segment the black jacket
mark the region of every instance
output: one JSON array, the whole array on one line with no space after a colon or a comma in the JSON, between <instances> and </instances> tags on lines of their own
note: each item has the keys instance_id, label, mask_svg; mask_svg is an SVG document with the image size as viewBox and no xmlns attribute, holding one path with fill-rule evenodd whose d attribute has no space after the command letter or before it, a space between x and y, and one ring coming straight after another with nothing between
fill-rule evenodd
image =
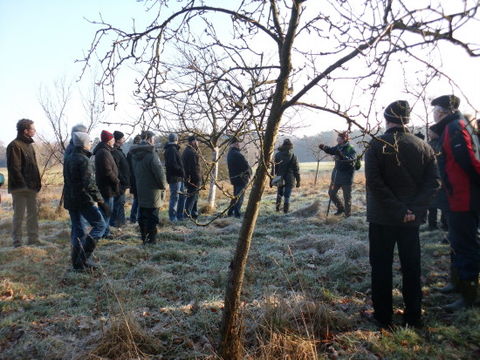
<instances>
[{"instance_id":1,"label":"black jacket","mask_svg":"<svg viewBox=\"0 0 480 360\"><path fill-rule=\"evenodd\" d=\"M367 221L383 225L410 226L417 226L424 221L426 212L435 193L440 185L435 155L433 149L425 142L409 132L404 128L396 127L388 130L380 137L371 141L367 150L365 160L365 167L367 198ZM414 212L416 218L415 222L404 223L403 219L408 209Z\"/></svg>"},{"instance_id":2,"label":"black jacket","mask_svg":"<svg viewBox=\"0 0 480 360\"><path fill-rule=\"evenodd\" d=\"M227 156L227 162L230 180L232 185L243 186L247 184L252 172L247 160L246 160L244 156L239 149L231 146Z\"/></svg>"},{"instance_id":3,"label":"black jacket","mask_svg":"<svg viewBox=\"0 0 480 360\"><path fill-rule=\"evenodd\" d=\"M114 159L118 169L118 176L120 184L120 190L123 194L130 186L130 174L131 170L127 159L123 151L120 147L115 146L113 152L112 150L112 155Z\"/></svg>"},{"instance_id":4,"label":"black jacket","mask_svg":"<svg viewBox=\"0 0 480 360\"><path fill-rule=\"evenodd\" d=\"M113 197L118 195L120 190L120 183L118 175L118 168L112 154L114 149L103 142L100 142L95 148L93 152L95 156L95 173L97 185L103 197L108 198Z\"/></svg>"},{"instance_id":5,"label":"black jacket","mask_svg":"<svg viewBox=\"0 0 480 360\"><path fill-rule=\"evenodd\" d=\"M196 187L200 187L202 180L202 176L200 164L200 159L199 155L198 150L194 149L191 145L187 145L184 150L182 156L182 160L184 167L185 176L184 179L186 183L192 185Z\"/></svg>"},{"instance_id":6,"label":"black jacket","mask_svg":"<svg viewBox=\"0 0 480 360\"><path fill-rule=\"evenodd\" d=\"M92 165L89 159L92 156L90 152L80 147L73 147L69 153L65 158L63 173L64 179L64 207L68 210L78 210L95 204L96 202L103 201L102 197L98 189L94 179Z\"/></svg>"},{"instance_id":7,"label":"black jacket","mask_svg":"<svg viewBox=\"0 0 480 360\"><path fill-rule=\"evenodd\" d=\"M332 183L339 185L351 185L353 181L354 171L354 167L356 159L356 153L353 147L347 142L345 144L337 145L333 147L325 146L323 149L327 154L334 155L335 159L335 165L334 169L332 173Z\"/></svg>"},{"instance_id":8,"label":"black jacket","mask_svg":"<svg viewBox=\"0 0 480 360\"><path fill-rule=\"evenodd\" d=\"M175 143L167 143L164 148L164 154L166 173L166 178L168 183L171 184L175 183L182 182L185 176L182 158L179 151L181 147Z\"/></svg>"},{"instance_id":9,"label":"black jacket","mask_svg":"<svg viewBox=\"0 0 480 360\"><path fill-rule=\"evenodd\" d=\"M297 158L292 151L292 147L286 146L282 146L277 149L280 151L275 154L274 162L274 166L272 171L272 175L279 176L279 175L283 176L285 182L285 186L294 186L294 181L296 181L299 185L300 181L300 177L299 166Z\"/></svg>"},{"instance_id":10,"label":"black jacket","mask_svg":"<svg viewBox=\"0 0 480 360\"><path fill-rule=\"evenodd\" d=\"M41 188L41 180L36 158L35 151L33 145L33 139L26 137L23 135L18 135L16 139L9 144L6 151L7 155L8 183L8 191L11 192L17 190L31 190L39 192Z\"/></svg>"}]
</instances>

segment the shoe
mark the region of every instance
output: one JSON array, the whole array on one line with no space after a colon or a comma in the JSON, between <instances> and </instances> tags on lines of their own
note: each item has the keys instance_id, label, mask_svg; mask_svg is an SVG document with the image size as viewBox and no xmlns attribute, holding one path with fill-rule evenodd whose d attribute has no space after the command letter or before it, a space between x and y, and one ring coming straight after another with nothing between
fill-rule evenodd
<instances>
[{"instance_id":1,"label":"shoe","mask_svg":"<svg viewBox=\"0 0 480 360\"><path fill-rule=\"evenodd\" d=\"M459 288L458 286L459 282L458 271L452 265L450 269L449 279L448 283L443 287L438 289L439 292L444 294L457 293L459 292Z\"/></svg>"},{"instance_id":2,"label":"shoe","mask_svg":"<svg viewBox=\"0 0 480 360\"><path fill-rule=\"evenodd\" d=\"M461 298L457 300L452 303L445 306L444 309L448 312L454 312L466 309L473 307L477 296L478 280L464 281L466 280L460 280L458 284L458 289L460 290Z\"/></svg>"},{"instance_id":3,"label":"shoe","mask_svg":"<svg viewBox=\"0 0 480 360\"><path fill-rule=\"evenodd\" d=\"M289 211L289 203L284 203L283 211L286 215Z\"/></svg>"},{"instance_id":4,"label":"shoe","mask_svg":"<svg viewBox=\"0 0 480 360\"><path fill-rule=\"evenodd\" d=\"M361 313L362 317L374 325L381 330L385 330L390 331L392 330L393 326L391 321L382 321L376 318L373 312L369 312L365 311Z\"/></svg>"},{"instance_id":5,"label":"shoe","mask_svg":"<svg viewBox=\"0 0 480 360\"><path fill-rule=\"evenodd\" d=\"M111 240L115 239L115 238L113 234L109 234L104 236L103 235L102 239Z\"/></svg>"},{"instance_id":6,"label":"shoe","mask_svg":"<svg viewBox=\"0 0 480 360\"><path fill-rule=\"evenodd\" d=\"M401 326L406 327L406 326L414 328L419 329L423 328L423 321L420 319L410 320L406 320L404 319Z\"/></svg>"},{"instance_id":7,"label":"shoe","mask_svg":"<svg viewBox=\"0 0 480 360\"><path fill-rule=\"evenodd\" d=\"M344 213L344 209L338 209L336 213L333 214L336 216L338 216Z\"/></svg>"}]
</instances>

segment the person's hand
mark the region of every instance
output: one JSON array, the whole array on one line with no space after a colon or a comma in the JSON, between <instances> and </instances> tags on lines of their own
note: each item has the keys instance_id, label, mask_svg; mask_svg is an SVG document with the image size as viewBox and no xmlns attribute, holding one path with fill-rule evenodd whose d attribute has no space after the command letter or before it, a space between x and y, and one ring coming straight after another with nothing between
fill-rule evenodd
<instances>
[{"instance_id":1,"label":"person's hand","mask_svg":"<svg viewBox=\"0 0 480 360\"><path fill-rule=\"evenodd\" d=\"M322 150L324 150L325 146L324 144L319 144L319 146L318 147Z\"/></svg>"},{"instance_id":2,"label":"person's hand","mask_svg":"<svg viewBox=\"0 0 480 360\"><path fill-rule=\"evenodd\" d=\"M110 217L111 215L111 210L109 206L106 203L102 202L98 202L98 206L104 213L107 217Z\"/></svg>"},{"instance_id":3,"label":"person's hand","mask_svg":"<svg viewBox=\"0 0 480 360\"><path fill-rule=\"evenodd\" d=\"M299 188L300 186L300 181L297 181L296 184L296 188Z\"/></svg>"},{"instance_id":4,"label":"person's hand","mask_svg":"<svg viewBox=\"0 0 480 360\"><path fill-rule=\"evenodd\" d=\"M407 212L404 217L403 222L405 223L410 222L414 222L415 220L415 215L411 210L407 210Z\"/></svg>"}]
</instances>

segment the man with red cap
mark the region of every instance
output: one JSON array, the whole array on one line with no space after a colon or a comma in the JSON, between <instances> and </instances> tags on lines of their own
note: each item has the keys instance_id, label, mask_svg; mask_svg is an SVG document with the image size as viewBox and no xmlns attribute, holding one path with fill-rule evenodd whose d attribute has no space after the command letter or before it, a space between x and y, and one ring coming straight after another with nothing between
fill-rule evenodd
<instances>
[{"instance_id":1,"label":"man with red cap","mask_svg":"<svg viewBox=\"0 0 480 360\"><path fill-rule=\"evenodd\" d=\"M114 206L114 198L119 194L120 188L120 184L118 168L112 154L114 150L113 146L115 141L113 134L105 130L101 131L101 141L95 148L93 152L95 156L95 173L97 185L106 205L102 210L102 214L107 225L106 229L102 237L110 239L114 237L110 233L109 223L110 223L111 212Z\"/></svg>"}]
</instances>

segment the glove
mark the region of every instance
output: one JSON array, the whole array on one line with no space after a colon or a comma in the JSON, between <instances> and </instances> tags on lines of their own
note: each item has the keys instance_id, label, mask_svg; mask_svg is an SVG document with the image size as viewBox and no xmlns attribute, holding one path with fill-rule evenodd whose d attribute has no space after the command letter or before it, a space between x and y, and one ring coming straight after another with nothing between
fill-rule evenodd
<instances>
[{"instance_id":1,"label":"glove","mask_svg":"<svg viewBox=\"0 0 480 360\"><path fill-rule=\"evenodd\" d=\"M324 150L325 145L323 144L319 144L319 146L318 147L322 150Z\"/></svg>"},{"instance_id":2,"label":"glove","mask_svg":"<svg viewBox=\"0 0 480 360\"><path fill-rule=\"evenodd\" d=\"M300 186L300 181L297 181L296 184L296 188L299 188Z\"/></svg>"},{"instance_id":3,"label":"glove","mask_svg":"<svg viewBox=\"0 0 480 360\"><path fill-rule=\"evenodd\" d=\"M98 207L104 212L107 217L110 217L111 215L111 210L109 206L103 202L98 202Z\"/></svg>"}]
</instances>

